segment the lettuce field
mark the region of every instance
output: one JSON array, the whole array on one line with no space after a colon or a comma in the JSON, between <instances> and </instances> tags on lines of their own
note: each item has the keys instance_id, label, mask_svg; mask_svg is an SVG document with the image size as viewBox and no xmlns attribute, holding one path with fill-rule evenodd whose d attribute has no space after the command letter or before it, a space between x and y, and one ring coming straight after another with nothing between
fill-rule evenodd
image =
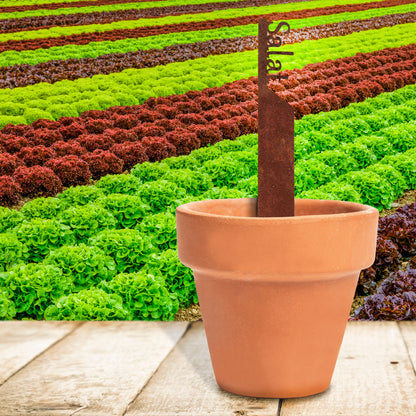
<instances>
[{"instance_id":1,"label":"lettuce field","mask_svg":"<svg viewBox=\"0 0 416 416\"><path fill-rule=\"evenodd\" d=\"M178 313L199 304L191 271L179 262L176 249L175 208L182 203L204 199L257 197L257 24L261 17L290 23L291 31L284 39L285 49L295 54L281 59L287 80L271 82L270 87L293 107L295 114L295 197L300 198L349 200L376 206L381 212L375 264L360 274L351 320L416 320L416 69L416 1L410 0L68 0L3 0L0 5L0 319L73 320L174 320Z\"/></svg>"}]
</instances>

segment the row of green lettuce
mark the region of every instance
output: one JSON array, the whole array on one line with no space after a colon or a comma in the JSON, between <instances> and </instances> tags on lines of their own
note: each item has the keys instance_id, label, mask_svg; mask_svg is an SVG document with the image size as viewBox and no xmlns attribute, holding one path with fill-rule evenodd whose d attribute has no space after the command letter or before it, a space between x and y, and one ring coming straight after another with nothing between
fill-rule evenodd
<instances>
[{"instance_id":1,"label":"row of green lettuce","mask_svg":"<svg viewBox=\"0 0 416 416\"><path fill-rule=\"evenodd\" d=\"M96 75L90 78L81 78L73 81L65 80L52 84L44 83L18 88L0 90L0 128L7 124L28 124L40 118L57 119L62 116L77 116L88 110L104 110L112 106L141 104L150 97L166 96L174 94L183 94L191 90L203 90L204 88L220 86L233 81L257 75L257 50L230 54L213 56L144 69L127 69L121 72L107 75ZM283 63L284 69L302 68L307 64L354 55L360 52L364 53L382 49L387 45L392 48L410 44L416 35L416 24L405 24L376 30L370 30L351 34L346 36L306 41L296 44L287 45L286 49L294 52L294 56Z\"/></svg>"},{"instance_id":2,"label":"row of green lettuce","mask_svg":"<svg viewBox=\"0 0 416 416\"><path fill-rule=\"evenodd\" d=\"M273 13L295 11L335 6L361 4L374 2L374 0L338 0L336 4L331 0L314 0L314 1L291 3L235 9L217 10L212 12L160 17L158 18L145 18L134 20L126 20L103 24L96 24L60 27L54 27L46 29L23 31L0 34L0 42L4 42L8 40L20 40L27 39L48 38L86 33L104 32L114 30L133 29L141 27L146 27L194 22L202 22L217 19L224 19L267 14ZM382 3L383 0L376 0L376 3Z\"/></svg>"},{"instance_id":3,"label":"row of green lettuce","mask_svg":"<svg viewBox=\"0 0 416 416\"><path fill-rule=\"evenodd\" d=\"M91 2L91 6L75 7L63 7L56 9L43 9L41 8L34 10L15 12L8 12L0 13L0 19L6 19L41 16L63 15L76 14L80 13L85 14L89 13L102 12L118 11L135 9L138 10L150 8L154 8L191 5L198 5L210 3L217 3L240 2L243 0L159 0L157 1L125 2L120 2L112 4L94 5L94 2Z\"/></svg>"},{"instance_id":4,"label":"row of green lettuce","mask_svg":"<svg viewBox=\"0 0 416 416\"><path fill-rule=\"evenodd\" d=\"M335 5L333 0L315 0L306 2L277 4L267 6L249 7L238 9L217 10L212 12L204 13L183 14L176 16L169 16L154 18L146 18L134 20L126 20L110 23L74 26L54 27L47 29L31 30L7 33L0 34L0 42L11 40L49 38L79 34L84 33L105 32L110 30L135 29L141 27L145 27L165 25L195 22L203 22L216 19L227 19L248 16L256 16L265 14L305 10L326 7L369 3L373 3L375 0L338 0ZM375 3L382 3L384 0L376 0Z\"/></svg>"},{"instance_id":5,"label":"row of green lettuce","mask_svg":"<svg viewBox=\"0 0 416 416\"><path fill-rule=\"evenodd\" d=\"M207 199L255 197L257 193L257 135L247 135L232 141L225 140L213 145L193 151L190 155L166 159L157 163L144 163L135 166L130 174L109 175L100 179L95 185L69 188L54 198L39 198L26 203L19 211L0 207L0 319L7 319L172 319L180 306L185 307L198 300L191 271L180 263L177 256L175 210L178 205L191 201ZM295 123L295 191L297 197L348 200L369 204L380 208L387 207L407 189L414 189L416 182L416 86L408 86L392 93L386 93L338 111L307 116Z\"/></svg>"},{"instance_id":6,"label":"row of green lettuce","mask_svg":"<svg viewBox=\"0 0 416 416\"><path fill-rule=\"evenodd\" d=\"M108 54L134 52L139 50L160 49L168 46L199 42L217 39L235 38L249 36L257 36L258 24L250 24L241 26L227 27L205 30L174 33L137 38L129 38L113 41L92 42L85 45L78 45L72 44L44 49L17 51L12 50L0 53L0 67L21 64L28 64L32 65L53 60L92 58ZM295 29L333 23L344 22L359 19L366 19L375 17L416 11L416 4L412 3L403 5L385 8L375 8L362 11L316 16L303 19L288 20L291 29Z\"/></svg>"},{"instance_id":7,"label":"row of green lettuce","mask_svg":"<svg viewBox=\"0 0 416 416\"><path fill-rule=\"evenodd\" d=\"M81 1L79 0L19 0L19 2L18 6L42 5L46 4L61 3L71 3ZM16 0L2 0L1 5L1 7L15 7L16 5ZM97 0L89 0L93 2Z\"/></svg>"}]
</instances>

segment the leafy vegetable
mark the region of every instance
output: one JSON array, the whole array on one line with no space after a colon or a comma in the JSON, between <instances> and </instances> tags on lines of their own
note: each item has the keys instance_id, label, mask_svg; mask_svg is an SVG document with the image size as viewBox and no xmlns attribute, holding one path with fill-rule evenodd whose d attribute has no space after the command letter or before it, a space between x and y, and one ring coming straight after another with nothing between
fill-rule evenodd
<instances>
[{"instance_id":1,"label":"leafy vegetable","mask_svg":"<svg viewBox=\"0 0 416 416\"><path fill-rule=\"evenodd\" d=\"M56 218L57 215L66 208L66 204L61 200L57 198L50 197L48 198L41 197L32 200L26 203L22 208L20 212L28 219L33 218L44 218L51 219Z\"/></svg>"},{"instance_id":2,"label":"leafy vegetable","mask_svg":"<svg viewBox=\"0 0 416 416\"><path fill-rule=\"evenodd\" d=\"M198 299L194 280L192 270L182 264L178 258L176 250L169 249L158 254L154 254L149 257L148 261L144 267L143 271L155 276L159 276L164 279L166 288L168 289L170 293L177 295L180 306L186 308L192 303L197 303Z\"/></svg>"},{"instance_id":3,"label":"leafy vegetable","mask_svg":"<svg viewBox=\"0 0 416 416\"><path fill-rule=\"evenodd\" d=\"M149 236L151 243L160 250L166 250L170 248L176 248L177 243L176 228L176 220L174 215L168 212L162 212L160 213L146 216L136 227L143 235Z\"/></svg>"},{"instance_id":4,"label":"leafy vegetable","mask_svg":"<svg viewBox=\"0 0 416 416\"><path fill-rule=\"evenodd\" d=\"M95 320L99 321L116 320L131 320L132 316L131 312L125 308L119 295L113 293L109 294L100 289L94 288L81 290L79 293L73 293L62 297L53 304L49 305L45 312L45 320Z\"/></svg>"},{"instance_id":5,"label":"leafy vegetable","mask_svg":"<svg viewBox=\"0 0 416 416\"><path fill-rule=\"evenodd\" d=\"M0 272L5 271L16 264L23 263L27 260L28 256L28 250L27 246L19 241L15 235L6 233L2 233L4 234L0 234Z\"/></svg>"},{"instance_id":6,"label":"leafy vegetable","mask_svg":"<svg viewBox=\"0 0 416 416\"><path fill-rule=\"evenodd\" d=\"M306 199L327 199L356 202L359 203L363 203L362 198L355 188L351 185L346 183L331 182L316 189L305 191L300 194L300 197Z\"/></svg>"},{"instance_id":7,"label":"leafy vegetable","mask_svg":"<svg viewBox=\"0 0 416 416\"><path fill-rule=\"evenodd\" d=\"M169 168L167 164L165 159L164 163L156 162L152 163L150 162L146 162L137 165L131 170L131 174L135 176L144 182L150 181L154 181L163 177L163 175L169 171ZM175 161L178 158L173 158L169 160ZM185 156L185 160L187 160Z\"/></svg>"},{"instance_id":8,"label":"leafy vegetable","mask_svg":"<svg viewBox=\"0 0 416 416\"><path fill-rule=\"evenodd\" d=\"M31 263L26 265L20 265L16 266L4 273L0 273L0 287L6 288L12 295L11 299L13 299L18 317L28 317L36 319L43 319L45 310L50 303L65 294L69 292L72 282L70 278L63 275L60 269L52 265L36 264Z\"/></svg>"},{"instance_id":9,"label":"leafy vegetable","mask_svg":"<svg viewBox=\"0 0 416 416\"><path fill-rule=\"evenodd\" d=\"M59 222L55 219L48 219L34 218L29 221L25 221L15 228L16 237L27 247L27 261L37 262L42 261L51 250L66 245L74 244L75 240L74 235L68 226Z\"/></svg>"},{"instance_id":10,"label":"leafy vegetable","mask_svg":"<svg viewBox=\"0 0 416 416\"><path fill-rule=\"evenodd\" d=\"M97 204L92 203L88 205L75 207L71 207L59 214L57 218L63 224L67 225L73 232L73 234L77 241L84 242L90 237L96 234L102 230L116 228L117 223L115 217L105 208Z\"/></svg>"},{"instance_id":11,"label":"leafy vegetable","mask_svg":"<svg viewBox=\"0 0 416 416\"><path fill-rule=\"evenodd\" d=\"M7 290L5 289L0 288L0 320L10 320L14 318L16 314L16 309L13 300L11 300L11 296Z\"/></svg>"},{"instance_id":12,"label":"leafy vegetable","mask_svg":"<svg viewBox=\"0 0 416 416\"><path fill-rule=\"evenodd\" d=\"M85 108L77 109L74 103L91 100L90 102L98 101L102 110L120 104L116 97L125 93L124 105L136 105L155 95L153 88L163 88L162 94L183 93L195 89L195 81L198 81L199 91L206 87L219 86L236 79L247 78L257 74L257 50L208 57L172 63L154 68L130 69L107 75L95 75L91 78L72 81L60 81L53 84L43 83L6 91L0 90L0 100L18 104L35 101L40 97L50 105L45 109L55 119L64 116L78 116ZM294 52L295 59L286 65L286 69L301 68L307 63L321 62L327 59L334 59L377 50L388 41L390 48L408 44L408 40L414 37L415 29L413 24L409 23L372 31L356 32L347 36L325 38L289 45L290 50ZM16 37L45 37L43 30L0 34L0 41ZM12 122L25 123L25 116L5 116L0 114L0 127ZM338 138L356 134L350 127L343 128L341 124L332 133ZM68 27L54 27L46 31L49 35L63 31L68 35ZM85 33L86 28L82 26L71 26L71 31ZM108 26L115 28L126 22L113 22ZM93 163L98 163L103 156L96 154ZM92 84L102 92L98 95L93 88L88 88ZM143 19L149 26L153 19ZM182 16L167 16L168 20L172 18L176 19ZM94 25L89 25L88 30L95 31ZM56 100L69 102L56 105ZM212 15L208 13L207 20L211 19ZM93 168L90 163L90 170L94 175ZM236 11L230 10L232 17ZM153 79L158 81L152 86ZM235 74L227 77L223 74ZM131 24L138 24L133 20ZM348 41L349 47L345 47ZM261 8L257 7L256 12Z\"/></svg>"},{"instance_id":13,"label":"leafy vegetable","mask_svg":"<svg viewBox=\"0 0 416 416\"><path fill-rule=\"evenodd\" d=\"M99 197L104 196L104 191L100 189L92 186L79 186L75 187L71 187L67 189L61 193L57 195L57 198L65 202L68 206L81 205L86 205L94 201Z\"/></svg>"},{"instance_id":14,"label":"leafy vegetable","mask_svg":"<svg viewBox=\"0 0 416 416\"><path fill-rule=\"evenodd\" d=\"M368 171L357 171L353 172L350 172L340 178L340 182L353 185L354 187L360 195L364 204L366 204L378 207L390 207L390 203L394 200L394 191L390 184L383 180L377 173Z\"/></svg>"},{"instance_id":15,"label":"leafy vegetable","mask_svg":"<svg viewBox=\"0 0 416 416\"><path fill-rule=\"evenodd\" d=\"M141 185L141 181L133 175L119 174L121 175L107 175L101 178L95 185L98 188L103 190L107 194L119 193L120 194L132 195L136 194L139 189Z\"/></svg>"},{"instance_id":16,"label":"leafy vegetable","mask_svg":"<svg viewBox=\"0 0 416 416\"><path fill-rule=\"evenodd\" d=\"M6 207L0 207L0 233L2 233L8 230L13 228L22 222L23 222L24 218L20 211L14 210L12 210Z\"/></svg>"},{"instance_id":17,"label":"leafy vegetable","mask_svg":"<svg viewBox=\"0 0 416 416\"><path fill-rule=\"evenodd\" d=\"M153 212L160 212L165 210L167 206L172 205L177 205L177 201L186 196L186 191L182 188L178 187L175 183L169 182L165 180L158 180L148 183L144 183L137 193L140 198L147 204L150 206Z\"/></svg>"},{"instance_id":18,"label":"leafy vegetable","mask_svg":"<svg viewBox=\"0 0 416 416\"><path fill-rule=\"evenodd\" d=\"M180 187L184 189L188 194L193 195L199 195L207 191L213 187L213 181L210 175L201 171L192 171L189 169L182 169L177 171L170 169L166 174L162 176L162 180L165 180L176 184Z\"/></svg>"},{"instance_id":19,"label":"leafy vegetable","mask_svg":"<svg viewBox=\"0 0 416 416\"><path fill-rule=\"evenodd\" d=\"M77 291L95 286L103 280L109 280L116 275L116 264L112 258L96 247L90 247L83 244L76 246L64 246L50 252L43 262L43 264L48 264L56 266L62 271L63 275L69 277L74 284L74 290Z\"/></svg>"},{"instance_id":20,"label":"leafy vegetable","mask_svg":"<svg viewBox=\"0 0 416 416\"><path fill-rule=\"evenodd\" d=\"M107 255L113 258L116 264L117 271L122 272L138 272L146 262L149 255L155 251L148 237L137 230L126 229L120 230L105 230L95 236L90 238L88 242L90 246L99 248Z\"/></svg>"},{"instance_id":21,"label":"leafy vegetable","mask_svg":"<svg viewBox=\"0 0 416 416\"><path fill-rule=\"evenodd\" d=\"M96 201L96 205L101 205L113 215L117 221L117 228L133 228L144 218L151 212L150 207L142 202L139 196L116 194L111 194Z\"/></svg>"},{"instance_id":22,"label":"leafy vegetable","mask_svg":"<svg viewBox=\"0 0 416 416\"><path fill-rule=\"evenodd\" d=\"M141 272L135 273L121 273L108 282L102 282L101 287L105 290L111 293L118 293L122 298L124 303L133 313L134 319L153 320L173 320L176 313L179 307L178 301L175 294L169 293L164 284L163 279Z\"/></svg>"}]
</instances>

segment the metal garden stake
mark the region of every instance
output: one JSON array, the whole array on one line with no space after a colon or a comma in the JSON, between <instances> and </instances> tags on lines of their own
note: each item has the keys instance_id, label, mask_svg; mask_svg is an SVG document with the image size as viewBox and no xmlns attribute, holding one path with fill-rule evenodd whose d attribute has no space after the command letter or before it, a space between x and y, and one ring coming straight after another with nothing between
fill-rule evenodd
<instances>
[{"instance_id":1,"label":"metal garden stake","mask_svg":"<svg viewBox=\"0 0 416 416\"><path fill-rule=\"evenodd\" d=\"M269 80L273 78L283 79L288 77L275 72L280 70L282 66L276 55L293 55L293 52L275 50L282 45L282 37L277 34L284 27L288 28L280 34L288 34L290 30L289 24L281 21L274 30L269 30L270 22L263 18L259 21L258 82L258 188L257 217L277 217L294 216L294 112L291 106L268 87Z\"/></svg>"}]
</instances>

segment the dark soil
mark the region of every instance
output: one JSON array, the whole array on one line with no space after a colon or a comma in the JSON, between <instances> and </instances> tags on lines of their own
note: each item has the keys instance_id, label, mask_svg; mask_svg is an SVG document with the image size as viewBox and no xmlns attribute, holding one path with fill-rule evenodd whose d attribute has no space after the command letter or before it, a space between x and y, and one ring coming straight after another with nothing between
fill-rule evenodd
<instances>
[{"instance_id":1,"label":"dark soil","mask_svg":"<svg viewBox=\"0 0 416 416\"><path fill-rule=\"evenodd\" d=\"M186 309L179 309L179 310L175 316L175 321L197 321L202 319L200 308L201 307L197 304L192 304Z\"/></svg>"},{"instance_id":2,"label":"dark soil","mask_svg":"<svg viewBox=\"0 0 416 416\"><path fill-rule=\"evenodd\" d=\"M404 193L404 195L392 203L392 208L383 210L380 214L380 216L385 216L390 215L396 211L397 209L401 207L412 203L416 201L416 190L409 190Z\"/></svg>"}]
</instances>

